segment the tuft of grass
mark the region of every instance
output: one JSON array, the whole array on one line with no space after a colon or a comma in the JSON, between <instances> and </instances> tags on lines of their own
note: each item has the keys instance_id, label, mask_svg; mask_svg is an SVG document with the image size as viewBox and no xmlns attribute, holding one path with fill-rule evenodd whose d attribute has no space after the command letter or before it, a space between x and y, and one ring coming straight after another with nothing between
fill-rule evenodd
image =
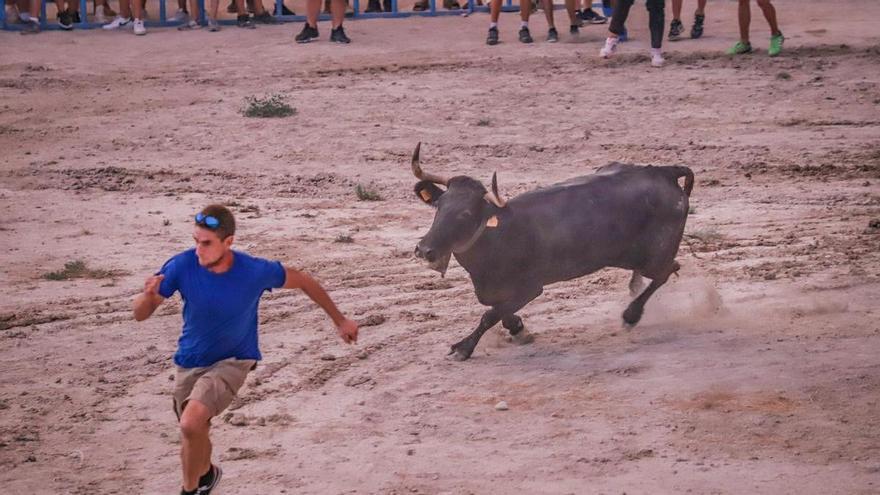
<instances>
[{"instance_id":1,"label":"tuft of grass","mask_svg":"<svg viewBox=\"0 0 880 495\"><path fill-rule=\"evenodd\" d=\"M346 243L346 244L355 242L352 236L347 234L339 234L334 240L334 242L339 243Z\"/></svg>"},{"instance_id":2,"label":"tuft of grass","mask_svg":"<svg viewBox=\"0 0 880 495\"><path fill-rule=\"evenodd\" d=\"M381 195L376 191L365 186L358 184L355 188L355 192L357 196L360 201L382 201L383 199Z\"/></svg>"},{"instance_id":3,"label":"tuft of grass","mask_svg":"<svg viewBox=\"0 0 880 495\"><path fill-rule=\"evenodd\" d=\"M60 270L49 272L43 275L44 279L55 281L71 280L77 278L87 278L98 279L111 278L121 274L115 270L92 269L87 267L86 263L80 260L66 262L64 268Z\"/></svg>"},{"instance_id":4,"label":"tuft of grass","mask_svg":"<svg viewBox=\"0 0 880 495\"><path fill-rule=\"evenodd\" d=\"M476 124L478 126L486 127L490 126L491 122L490 119L486 118L481 118L483 119L478 120Z\"/></svg>"},{"instance_id":5,"label":"tuft of grass","mask_svg":"<svg viewBox=\"0 0 880 495\"><path fill-rule=\"evenodd\" d=\"M790 73L782 71L784 72L780 72L776 75L776 79L781 80L788 80L792 79L792 77Z\"/></svg>"},{"instance_id":6,"label":"tuft of grass","mask_svg":"<svg viewBox=\"0 0 880 495\"><path fill-rule=\"evenodd\" d=\"M286 103L286 95L274 93L264 97L250 96L245 98L245 106L242 110L243 115L247 117L266 118L278 118L290 116L296 114L296 109Z\"/></svg>"}]
</instances>

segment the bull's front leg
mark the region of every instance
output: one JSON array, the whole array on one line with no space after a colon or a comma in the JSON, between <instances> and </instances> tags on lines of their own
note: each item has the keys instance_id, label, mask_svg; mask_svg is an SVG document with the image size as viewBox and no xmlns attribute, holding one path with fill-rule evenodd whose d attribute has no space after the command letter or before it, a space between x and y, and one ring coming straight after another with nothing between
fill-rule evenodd
<instances>
[{"instance_id":1,"label":"bull's front leg","mask_svg":"<svg viewBox=\"0 0 880 495\"><path fill-rule=\"evenodd\" d=\"M513 300L494 306L484 313L477 328L467 337L452 346L449 353L455 360L464 361L470 357L483 334L494 325L503 320L505 326L514 336L521 333L526 332L520 318L514 314L543 292L543 288L537 288Z\"/></svg>"},{"instance_id":2,"label":"bull's front leg","mask_svg":"<svg viewBox=\"0 0 880 495\"><path fill-rule=\"evenodd\" d=\"M450 354L456 361L464 361L470 357L483 334L490 328L496 324L502 318L496 308L491 308L483 314L477 327L472 333L462 340L451 346Z\"/></svg>"}]
</instances>

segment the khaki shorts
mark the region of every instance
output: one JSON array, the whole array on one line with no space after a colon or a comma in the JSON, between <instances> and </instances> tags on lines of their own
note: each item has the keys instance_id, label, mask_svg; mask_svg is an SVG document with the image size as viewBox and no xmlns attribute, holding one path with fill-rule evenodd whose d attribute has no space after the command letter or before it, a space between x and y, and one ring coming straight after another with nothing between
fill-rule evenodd
<instances>
[{"instance_id":1,"label":"khaki shorts","mask_svg":"<svg viewBox=\"0 0 880 495\"><path fill-rule=\"evenodd\" d=\"M207 406L213 418L228 407L245 381L247 374L256 367L256 360L241 360L233 358L228 358L207 367L187 368L177 367L173 395L174 411L179 420L188 400L197 400Z\"/></svg>"}]
</instances>

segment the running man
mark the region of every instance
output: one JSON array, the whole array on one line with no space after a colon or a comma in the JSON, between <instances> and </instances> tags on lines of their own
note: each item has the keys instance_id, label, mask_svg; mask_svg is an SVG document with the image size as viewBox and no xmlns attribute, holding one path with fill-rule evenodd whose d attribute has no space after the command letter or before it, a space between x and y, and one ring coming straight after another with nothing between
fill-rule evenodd
<instances>
[{"instance_id":1,"label":"running man","mask_svg":"<svg viewBox=\"0 0 880 495\"><path fill-rule=\"evenodd\" d=\"M176 255L167 261L159 272L146 280L142 293L135 297L133 307L135 321L142 321L150 317L163 301L179 291L183 302L183 327L174 361L177 366L172 403L180 424L183 480L181 495L209 495L223 473L211 460L210 421L229 405L261 357L258 345L258 305L263 292L278 288L301 289L331 317L344 343L357 342L358 325L343 316L321 286L307 274L284 266L279 262L258 258L232 249L236 223L231 212L222 205L210 205L196 215L193 236L195 247Z\"/></svg>"}]
</instances>

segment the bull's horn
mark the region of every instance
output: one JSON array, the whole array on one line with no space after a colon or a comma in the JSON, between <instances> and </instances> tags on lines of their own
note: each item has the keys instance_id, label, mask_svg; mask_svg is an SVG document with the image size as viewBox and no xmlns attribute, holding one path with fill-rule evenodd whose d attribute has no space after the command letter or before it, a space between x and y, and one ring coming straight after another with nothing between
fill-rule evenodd
<instances>
[{"instance_id":1,"label":"bull's horn","mask_svg":"<svg viewBox=\"0 0 880 495\"><path fill-rule=\"evenodd\" d=\"M504 208L506 205L506 201L501 198L498 192L497 179L497 172L493 174L491 186L491 191L486 193L484 197L485 199L500 208Z\"/></svg>"},{"instance_id":2,"label":"bull's horn","mask_svg":"<svg viewBox=\"0 0 880 495\"><path fill-rule=\"evenodd\" d=\"M440 176L435 175L423 172L419 163L420 143L419 141L414 151L412 158L412 171L416 178L427 181L446 186L448 181L447 179Z\"/></svg>"}]
</instances>

